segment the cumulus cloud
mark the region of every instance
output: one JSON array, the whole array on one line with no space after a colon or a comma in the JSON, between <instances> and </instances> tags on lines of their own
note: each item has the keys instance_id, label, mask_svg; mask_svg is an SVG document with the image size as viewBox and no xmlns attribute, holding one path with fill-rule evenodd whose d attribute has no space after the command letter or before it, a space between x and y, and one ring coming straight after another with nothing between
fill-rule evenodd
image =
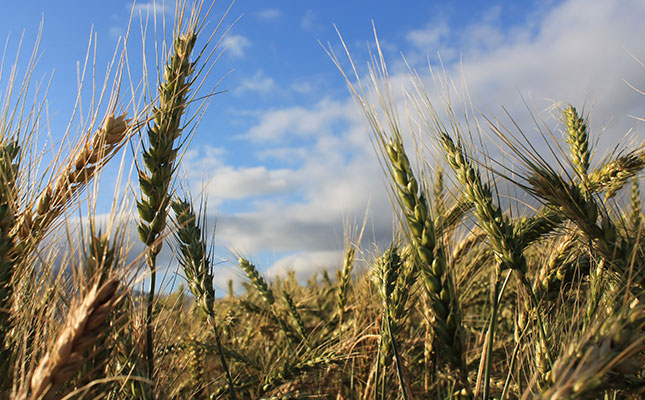
<instances>
[{"instance_id":1,"label":"cumulus cloud","mask_svg":"<svg viewBox=\"0 0 645 400\"><path fill-rule=\"evenodd\" d=\"M239 58L244 56L245 49L250 46L251 46L251 42L245 37L241 35L237 34L232 34L228 33L224 38L222 44L227 50L227 52L230 56Z\"/></svg>"},{"instance_id":2,"label":"cumulus cloud","mask_svg":"<svg viewBox=\"0 0 645 400\"><path fill-rule=\"evenodd\" d=\"M330 268L340 268L341 259L338 251L312 251L308 252L299 252L295 254L283 257L266 270L266 276L273 278L279 276L285 278L285 272L291 271L295 273L296 280L305 280L310 277L313 271L317 271L330 270ZM331 278L335 275L330 274Z\"/></svg>"},{"instance_id":3,"label":"cumulus cloud","mask_svg":"<svg viewBox=\"0 0 645 400\"><path fill-rule=\"evenodd\" d=\"M212 186L206 189L215 196L230 200L254 199L243 212L221 213L218 222L218 236L233 247L253 252L271 251L290 253L268 269L271 276L292 268L302 277L326 264L337 265L342 244L344 218L350 216L360 220L369 204L371 217L366 242L387 242L392 235L394 217L380 169L360 115L349 96L341 99L324 98L311 106L298 105L261 111L255 124L238 138L245 141L257 159L292 160L288 168L258 165L251 167L234 167L222 162L214 167ZM596 134L614 117L607 133L600 143L614 143L636 122L625 115L643 115L645 98L626 85L625 80L638 87L643 87L644 68L632 59L627 50L645 60L645 48L640 39L645 36L645 3L634 0L619 2L588 2L581 0L570 0L556 5L529 23L503 29L499 27L499 10L494 10L469 26L436 26L430 21L427 26L412 30L405 37L411 46L405 53L422 74L424 57L442 48L453 49L463 61L446 63L446 72L458 83L462 72L474 106L487 112L487 104L494 113L503 114L500 105L505 107L532 141L540 137L522 99L539 111L545 110L553 104L551 99L568 102L592 112L591 128ZM406 74L394 72L391 77L394 86L409 85ZM440 101L431 80L424 78L431 99L440 107ZM556 121L546 119L546 125L555 126ZM406 110L401 102L399 109Z\"/></svg>"},{"instance_id":4,"label":"cumulus cloud","mask_svg":"<svg viewBox=\"0 0 645 400\"><path fill-rule=\"evenodd\" d=\"M240 84L234 91L235 94L239 95L251 92L251 93L256 92L254 93L266 94L277 91L277 86L273 78L265 76L262 70L258 70L252 77L243 80Z\"/></svg>"},{"instance_id":5,"label":"cumulus cloud","mask_svg":"<svg viewBox=\"0 0 645 400\"><path fill-rule=\"evenodd\" d=\"M295 136L302 137L333 137L332 127L340 121L360 120L355 111L355 107L351 99L343 101L334 101L330 99L322 99L312 107L297 106L266 112L260 119L258 123L248 130L244 137L253 141L280 141L291 139Z\"/></svg>"}]
</instances>

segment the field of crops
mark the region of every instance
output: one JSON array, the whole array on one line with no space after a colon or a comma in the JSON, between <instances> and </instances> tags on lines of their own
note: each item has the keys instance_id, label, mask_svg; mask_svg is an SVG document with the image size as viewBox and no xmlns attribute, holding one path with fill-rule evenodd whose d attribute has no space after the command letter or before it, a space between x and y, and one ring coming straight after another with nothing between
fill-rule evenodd
<instances>
[{"instance_id":1,"label":"field of crops","mask_svg":"<svg viewBox=\"0 0 645 400\"><path fill-rule=\"evenodd\" d=\"M587 116L565 103L558 110L559 126L548 127L535 117L550 152L541 156L521 133L526 127L505 128L494 119L470 110L481 123L465 118L447 98L440 104L431 104L423 79L410 70L405 112L399 109L380 48L376 49L367 78L352 70L351 55L329 53L365 118L365 135L371 135L395 211L397 231L390 246L367 243L360 228L347 228L343 263L304 284L293 275L268 281L247 254L239 254L239 269L247 277L243 293L214 294L212 238L207 234L204 202L183 194L177 172L189 135L200 135L199 127L186 129L203 110L194 92L217 59L214 38L200 48L198 38L212 36L204 24L209 4L183 9L180 3L165 63L158 77L149 77L156 94L135 113L118 93L125 66L123 56L117 56L105 87L103 106L90 110L87 126L71 151L59 153L46 177L32 175L30 167L41 151L34 136L45 115L21 95L30 78L9 85L0 124L0 399L334 399L643 398L645 392L645 305L640 304L645 284L645 248L638 176L645 166L645 148L614 143L617 149L604 159L595 158L593 133L588 130ZM125 147L140 149L135 164L136 232L129 232L117 197L107 227L96 222L92 213L99 192L91 191L104 166ZM172 293L155 291L160 267L157 260L162 248L170 248L185 286ZM482 135L494 136L507 156L503 164L478 145ZM81 238L62 234L79 208L91 211L81 220ZM145 245L142 254L131 254L130 235ZM146 278L144 291L134 289L141 275Z\"/></svg>"}]
</instances>

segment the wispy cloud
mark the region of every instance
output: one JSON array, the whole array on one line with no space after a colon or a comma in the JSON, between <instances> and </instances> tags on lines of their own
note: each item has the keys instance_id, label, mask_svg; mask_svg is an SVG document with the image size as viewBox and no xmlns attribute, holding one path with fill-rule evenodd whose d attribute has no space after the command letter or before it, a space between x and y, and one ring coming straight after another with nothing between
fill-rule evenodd
<instances>
[{"instance_id":1,"label":"wispy cloud","mask_svg":"<svg viewBox=\"0 0 645 400\"><path fill-rule=\"evenodd\" d=\"M125 28L124 28L120 26L111 26L109 29L108 33L111 37L116 38L120 37L125 35Z\"/></svg>"},{"instance_id":2,"label":"wispy cloud","mask_svg":"<svg viewBox=\"0 0 645 400\"><path fill-rule=\"evenodd\" d=\"M318 28L317 19L317 17L314 11L310 9L308 10L307 10L303 16L300 21L300 27L303 29L307 31L312 31Z\"/></svg>"},{"instance_id":3,"label":"wispy cloud","mask_svg":"<svg viewBox=\"0 0 645 400\"><path fill-rule=\"evenodd\" d=\"M151 15L155 13L160 16L166 14L171 14L175 9L160 1L150 1L148 2L137 2L134 6L134 14L137 15L140 13L144 15Z\"/></svg>"},{"instance_id":4,"label":"wispy cloud","mask_svg":"<svg viewBox=\"0 0 645 400\"><path fill-rule=\"evenodd\" d=\"M264 10L259 10L256 14L259 19L267 21L274 21L278 20L282 16L282 12L280 10L276 9L262 9Z\"/></svg>"},{"instance_id":5,"label":"wispy cloud","mask_svg":"<svg viewBox=\"0 0 645 400\"><path fill-rule=\"evenodd\" d=\"M271 92L275 93L277 89L277 86L273 78L265 76L262 70L258 70L252 77L245 79L235 88L234 93L238 95L244 94L249 92L254 93L266 94Z\"/></svg>"},{"instance_id":6,"label":"wispy cloud","mask_svg":"<svg viewBox=\"0 0 645 400\"><path fill-rule=\"evenodd\" d=\"M237 34L227 34L222 43L224 47L227 47L227 52L230 56L239 58L244 56L244 52L246 48L251 46L251 42L245 37L241 35Z\"/></svg>"}]
</instances>

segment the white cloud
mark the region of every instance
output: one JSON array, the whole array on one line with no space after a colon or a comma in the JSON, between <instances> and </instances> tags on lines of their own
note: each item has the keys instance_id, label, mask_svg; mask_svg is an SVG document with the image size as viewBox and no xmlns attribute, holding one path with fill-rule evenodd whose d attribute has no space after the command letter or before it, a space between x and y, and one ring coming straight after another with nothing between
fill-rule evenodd
<instances>
[{"instance_id":1,"label":"white cloud","mask_svg":"<svg viewBox=\"0 0 645 400\"><path fill-rule=\"evenodd\" d=\"M266 112L261 118L259 122L246 133L245 137L254 141L280 141L295 137L309 137L316 136L323 139L332 133L332 128L340 121L354 120L359 119L355 112L355 106L350 98L342 102L322 99L312 107L307 108L298 106Z\"/></svg>"},{"instance_id":2,"label":"white cloud","mask_svg":"<svg viewBox=\"0 0 645 400\"><path fill-rule=\"evenodd\" d=\"M240 84L234 91L235 94L239 95L250 92L254 92L263 94L274 93L277 91L277 86L273 78L265 76L262 70L258 70L252 77L243 80Z\"/></svg>"},{"instance_id":3,"label":"white cloud","mask_svg":"<svg viewBox=\"0 0 645 400\"><path fill-rule=\"evenodd\" d=\"M271 278L278 276L284 279L289 271L293 271L297 280L305 280L311 276L312 272L327 270L331 278L335 276L333 271L341 266L341 254L337 251L314 251L310 252L301 252L281 258L268 268L265 275Z\"/></svg>"},{"instance_id":4,"label":"white cloud","mask_svg":"<svg viewBox=\"0 0 645 400\"><path fill-rule=\"evenodd\" d=\"M208 191L209 197L217 199L240 199L278 193L284 193L288 190L293 188L292 179L293 181L293 172L285 169L270 170L263 166L243 168L235 168L228 166L224 166L210 171L211 176L208 180Z\"/></svg>"},{"instance_id":5,"label":"white cloud","mask_svg":"<svg viewBox=\"0 0 645 400\"><path fill-rule=\"evenodd\" d=\"M122 37L125 35L125 30L123 27L119 26L111 26L109 29L108 33L111 37L115 38Z\"/></svg>"},{"instance_id":6,"label":"white cloud","mask_svg":"<svg viewBox=\"0 0 645 400\"><path fill-rule=\"evenodd\" d=\"M256 15L259 19L267 21L273 21L277 20L282 16L282 12L280 10L276 9L265 9L258 11Z\"/></svg>"},{"instance_id":7,"label":"white cloud","mask_svg":"<svg viewBox=\"0 0 645 400\"><path fill-rule=\"evenodd\" d=\"M413 30L407 33L406 39L418 48L427 49L437 49L448 36L450 32L449 24L445 21L440 21L437 23L432 23L422 29Z\"/></svg>"},{"instance_id":8,"label":"white cloud","mask_svg":"<svg viewBox=\"0 0 645 400\"><path fill-rule=\"evenodd\" d=\"M147 2L137 2L134 6L134 14L136 15L140 14L144 15L151 15L155 12L158 16L162 16L165 14L170 14L174 11L167 5L161 1L151 1Z\"/></svg>"},{"instance_id":9,"label":"white cloud","mask_svg":"<svg viewBox=\"0 0 645 400\"><path fill-rule=\"evenodd\" d=\"M290 85L290 89L295 92L299 94L308 94L313 92L316 87L312 82L306 81L301 81L297 82L294 82L294 83Z\"/></svg>"},{"instance_id":10,"label":"white cloud","mask_svg":"<svg viewBox=\"0 0 645 400\"><path fill-rule=\"evenodd\" d=\"M313 10L309 9L305 13L301 19L300 23L300 27L305 30L308 31L312 31L316 29L317 27L317 17Z\"/></svg>"},{"instance_id":11,"label":"white cloud","mask_svg":"<svg viewBox=\"0 0 645 400\"><path fill-rule=\"evenodd\" d=\"M233 57L240 57L244 56L244 52L247 47L251 46L251 42L245 37L241 35L228 33L224 38L222 42L223 46L227 48L227 53Z\"/></svg>"}]
</instances>

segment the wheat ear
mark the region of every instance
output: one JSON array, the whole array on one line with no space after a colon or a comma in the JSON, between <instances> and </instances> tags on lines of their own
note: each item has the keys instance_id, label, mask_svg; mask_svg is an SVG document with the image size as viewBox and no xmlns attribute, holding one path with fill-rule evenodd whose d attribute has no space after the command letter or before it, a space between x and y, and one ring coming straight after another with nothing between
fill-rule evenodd
<instances>
[{"instance_id":1,"label":"wheat ear","mask_svg":"<svg viewBox=\"0 0 645 400\"><path fill-rule=\"evenodd\" d=\"M619 267L624 267L624 256L616 228L608 215L604 215L599 226L597 223L600 212L594 198L586 195L586 191L578 185L565 182L562 178L551 171L536 168L533 174L528 179L534 193L556 207L560 209L563 214L577 225L598 251L601 256L610 263L617 263Z\"/></svg>"},{"instance_id":2,"label":"wheat ear","mask_svg":"<svg viewBox=\"0 0 645 400\"><path fill-rule=\"evenodd\" d=\"M15 142L10 142L0 146L0 357L0 368L5 368L5 360L9 359L8 354L5 354L5 335L11 329L10 312L14 288L15 254L13 230L16 218L16 180L18 172L18 159L20 148Z\"/></svg>"},{"instance_id":3,"label":"wheat ear","mask_svg":"<svg viewBox=\"0 0 645 400\"><path fill-rule=\"evenodd\" d=\"M176 234L179 244L180 253L179 260L182 266L191 291L195 297L199 306L207 316L208 321L212 328L214 333L221 364L225 372L229 388L229 393L232 400L236 399L234 382L229 369L224 352L218 327L215 318L214 305L215 293L212 282L213 278L212 271L212 261L203 231L204 227L199 225L194 211L190 203L184 200L177 200L171 205L176 216L178 228Z\"/></svg>"},{"instance_id":4,"label":"wheat ear","mask_svg":"<svg viewBox=\"0 0 645 400\"><path fill-rule=\"evenodd\" d=\"M95 285L78 305L69 312L65 326L58 336L57 340L40 361L31 378L31 395L27 398L44 400L56 398L56 390L71 377L75 374L86 361L83 352L99 338L105 330L105 321L115 302L119 283L118 279L110 279L101 286Z\"/></svg>"},{"instance_id":5,"label":"wheat ear","mask_svg":"<svg viewBox=\"0 0 645 400\"><path fill-rule=\"evenodd\" d=\"M567 106L564 111L564 119L568 134L567 141L570 146L570 156L575 169L582 181L586 183L590 157L589 140L586 124L582 117L579 116L576 109L572 106Z\"/></svg>"},{"instance_id":6,"label":"wheat ear","mask_svg":"<svg viewBox=\"0 0 645 400\"><path fill-rule=\"evenodd\" d=\"M35 210L27 209L21 216L17 225L16 232L21 241L30 243L34 245L55 219L62 214L70 202L89 182L122 145L129 129L129 121L124 114L117 116L113 114L107 116L103 122L102 127L92 135L86 138L84 144L80 146L51 182L46 187L37 199Z\"/></svg>"},{"instance_id":7,"label":"wheat ear","mask_svg":"<svg viewBox=\"0 0 645 400\"><path fill-rule=\"evenodd\" d=\"M645 350L645 336L642 331L645 326L645 314L642 306L638 306L634 309L623 311L617 316L609 319L597 319L595 324L588 329L580 338L572 343L566 351L555 363L550 375L551 387L544 392L540 398L552 399L592 397L594 393L598 395L600 391L613 387L619 387L621 382L625 382L631 374L636 374L641 370L639 361L634 359Z\"/></svg>"},{"instance_id":8,"label":"wheat ear","mask_svg":"<svg viewBox=\"0 0 645 400\"><path fill-rule=\"evenodd\" d=\"M153 110L153 123L148 130L149 147L143 152L143 160L147 171L139 169L139 181L142 197L137 203L140 220L138 228L139 237L148 247L146 254L146 262L150 271L150 290L148 294L146 318L146 355L148 377L152 379L154 372L154 349L152 327L152 318L156 279L156 258L161 249L160 238L166 225L167 216L170 199L169 189L175 169L175 162L179 149L174 146L182 131L181 119L187 104L188 94L192 81L190 77L193 71L193 64L189 61L196 39L193 26L187 33L179 35L174 41L172 54L165 67L165 77L159 88L159 103Z\"/></svg>"},{"instance_id":9,"label":"wheat ear","mask_svg":"<svg viewBox=\"0 0 645 400\"><path fill-rule=\"evenodd\" d=\"M641 227L643 221L643 217L641 207L641 198L638 178L633 178L632 191L630 199L630 208L629 223L630 227L635 234L638 234L639 230Z\"/></svg>"},{"instance_id":10,"label":"wheat ear","mask_svg":"<svg viewBox=\"0 0 645 400\"><path fill-rule=\"evenodd\" d=\"M532 224L531 235L525 234L524 238L517 234L515 225L503 215L500 208L493 203L492 194L489 187L482 182L479 172L468 159L460 143L455 144L451 137L445 133L439 132L439 138L448 160L463 187L466 198L474 204L474 211L481 227L487 234L498 265L495 272L494 289L492 295L493 301L486 340L486 345L481 359L480 370L484 375L479 376L476 393L482 388L484 398L488 398L489 390L493 343L495 337L498 303L504 290L505 285L501 284L501 273L503 269L508 268L516 271L522 285L528 293L534 308L537 310L538 302L526 276L527 266L524 250L530 236L540 236L535 233L545 229L553 229L548 222ZM544 325L538 311L537 316L542 346L547 352L547 358L552 361L548 351L547 336Z\"/></svg>"},{"instance_id":11,"label":"wheat ear","mask_svg":"<svg viewBox=\"0 0 645 400\"><path fill-rule=\"evenodd\" d=\"M487 234L496 257L503 269L508 268L518 271L522 275L526 274L527 267L523 252L523 246L514 233L514 227L502 213L500 208L493 203L492 194L488 186L482 183L479 172L475 169L459 144L456 144L446 133L440 133L440 143L445 151L449 163L456 173L463 187L465 196L474 204L474 210L481 227Z\"/></svg>"},{"instance_id":12,"label":"wheat ear","mask_svg":"<svg viewBox=\"0 0 645 400\"><path fill-rule=\"evenodd\" d=\"M342 326L342 324L345 312L347 294L351 278L351 274L356 253L356 246L348 243L348 245L345 251L343 261L343 267L338 273L338 281L337 302L339 321L339 326Z\"/></svg>"},{"instance_id":13,"label":"wheat ear","mask_svg":"<svg viewBox=\"0 0 645 400\"><path fill-rule=\"evenodd\" d=\"M301 336L298 332L294 334L293 330L278 313L275 306L275 297L273 291L265 279L260 274L256 266L240 256L238 261L241 268L245 273L253 286L260 294L261 296L270 308L271 317L278 325L288 340L289 346L297 345L297 338Z\"/></svg>"},{"instance_id":14,"label":"wheat ear","mask_svg":"<svg viewBox=\"0 0 645 400\"><path fill-rule=\"evenodd\" d=\"M627 153L610 161L605 163L600 167L590 171L588 176L590 189L594 191L606 190L606 198L610 198L628 182L632 178L645 167L645 151L638 149Z\"/></svg>"},{"instance_id":15,"label":"wheat ear","mask_svg":"<svg viewBox=\"0 0 645 400\"><path fill-rule=\"evenodd\" d=\"M381 334L379 353L379 369L377 375L376 382L381 381L381 397L385 396L385 391L387 384L387 372L390 362L394 357L401 396L405 399L409 398L405 377L403 371L403 360L398 347L397 336L400 332L404 315L405 305L410 288L406 286L412 282L404 278L413 274L406 275L404 270L404 263L400 256L396 247L390 247L376 262L373 276L382 302L382 311Z\"/></svg>"},{"instance_id":16,"label":"wheat ear","mask_svg":"<svg viewBox=\"0 0 645 400\"><path fill-rule=\"evenodd\" d=\"M467 385L463 356L463 344L460 313L451 276L447 270L446 259L443 248L438 242L436 226L428 208L428 202L423 191L419 188L405 151L400 137L396 137L385 144L385 151L387 155L392 176L395 183L395 189L400 201L413 246L419 261L417 264L420 269L427 291L430 295L432 308L437 317L434 329L444 347L444 356L449 363L461 371L464 385Z\"/></svg>"}]
</instances>

